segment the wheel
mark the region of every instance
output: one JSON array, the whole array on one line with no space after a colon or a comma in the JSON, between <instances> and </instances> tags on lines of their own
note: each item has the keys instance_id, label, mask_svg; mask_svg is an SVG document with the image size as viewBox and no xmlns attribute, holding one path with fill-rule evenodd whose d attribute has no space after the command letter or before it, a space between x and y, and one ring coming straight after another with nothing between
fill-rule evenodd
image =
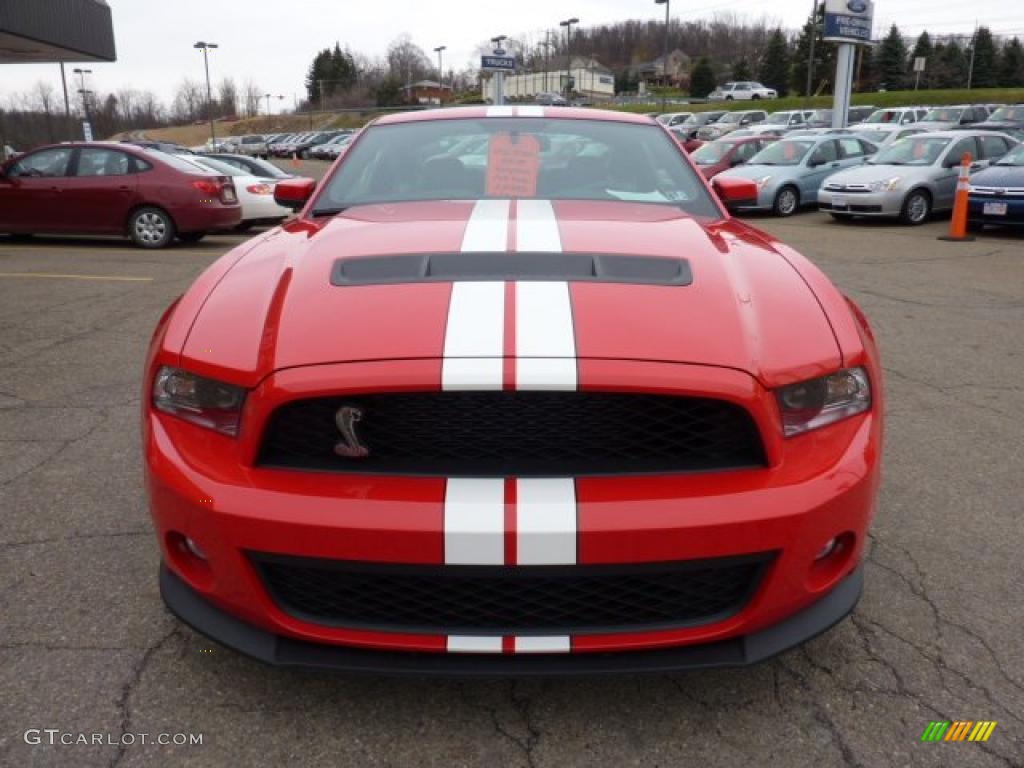
<instances>
[{"instance_id":1,"label":"wheel","mask_svg":"<svg viewBox=\"0 0 1024 768\"><path fill-rule=\"evenodd\" d=\"M725 98L726 101L733 101L734 99L734 97L730 95L727 95Z\"/></svg>"},{"instance_id":2,"label":"wheel","mask_svg":"<svg viewBox=\"0 0 1024 768\"><path fill-rule=\"evenodd\" d=\"M178 233L178 239L184 243L190 244L199 242L206 236L207 232L190 232L186 233Z\"/></svg>"},{"instance_id":3,"label":"wheel","mask_svg":"<svg viewBox=\"0 0 1024 768\"><path fill-rule=\"evenodd\" d=\"M251 220L240 222L234 229L234 231L239 232L245 232L249 230L254 226L254 222Z\"/></svg>"},{"instance_id":4,"label":"wheel","mask_svg":"<svg viewBox=\"0 0 1024 768\"><path fill-rule=\"evenodd\" d=\"M903 223L914 226L924 224L929 218L931 214L932 202L930 194L925 190L912 190L904 200L900 215L900 219Z\"/></svg>"},{"instance_id":5,"label":"wheel","mask_svg":"<svg viewBox=\"0 0 1024 768\"><path fill-rule=\"evenodd\" d=\"M799 207L800 202L798 190L791 186L785 186L777 192L773 205L773 212L776 216L785 217L793 215Z\"/></svg>"},{"instance_id":6,"label":"wheel","mask_svg":"<svg viewBox=\"0 0 1024 768\"><path fill-rule=\"evenodd\" d=\"M752 100L760 100L761 96L757 94L753 94L752 96Z\"/></svg>"},{"instance_id":7,"label":"wheel","mask_svg":"<svg viewBox=\"0 0 1024 768\"><path fill-rule=\"evenodd\" d=\"M143 207L133 212L129 221L129 236L135 245L139 247L152 249L166 247L173 241L176 231L175 225L169 214L159 208L153 207Z\"/></svg>"}]
</instances>

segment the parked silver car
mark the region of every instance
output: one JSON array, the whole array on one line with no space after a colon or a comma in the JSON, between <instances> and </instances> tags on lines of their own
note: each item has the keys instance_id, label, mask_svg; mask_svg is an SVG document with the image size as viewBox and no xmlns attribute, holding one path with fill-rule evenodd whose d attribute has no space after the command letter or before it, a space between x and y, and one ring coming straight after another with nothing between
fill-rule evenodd
<instances>
[{"instance_id":1,"label":"parked silver car","mask_svg":"<svg viewBox=\"0 0 1024 768\"><path fill-rule=\"evenodd\" d=\"M245 135L239 138L238 144L235 150L237 154L253 157L266 158L268 155L268 151L266 137L261 135Z\"/></svg>"},{"instance_id":2,"label":"parked silver car","mask_svg":"<svg viewBox=\"0 0 1024 768\"><path fill-rule=\"evenodd\" d=\"M855 129L855 133L882 148L887 147L896 141L917 134L926 132L927 130L914 124L907 125L883 124L864 126Z\"/></svg>"},{"instance_id":3,"label":"parked silver car","mask_svg":"<svg viewBox=\"0 0 1024 768\"><path fill-rule=\"evenodd\" d=\"M722 172L717 178L737 178L755 181L758 191L757 201L737 206L736 210L759 210L770 211L779 216L793 215L802 205L815 205L819 188L826 179L845 168L861 164L877 150L871 143L852 135L846 136L824 135L782 139L770 145L751 158L746 165Z\"/></svg>"},{"instance_id":4,"label":"parked silver car","mask_svg":"<svg viewBox=\"0 0 1024 768\"><path fill-rule=\"evenodd\" d=\"M980 170L1009 151L1017 142L1007 135L983 131L960 130L921 133L899 140L880 152L863 166L837 173L825 183L818 195L819 207L839 220L857 216L895 217L907 224L918 225L927 221L933 212L952 209L960 163L964 153L970 153L973 159L972 170Z\"/></svg>"},{"instance_id":5,"label":"parked silver car","mask_svg":"<svg viewBox=\"0 0 1024 768\"><path fill-rule=\"evenodd\" d=\"M989 110L983 106L977 105L960 105L952 106L937 107L930 110L916 124L930 131L946 130L958 126L970 125L981 122L987 119L989 115Z\"/></svg>"},{"instance_id":6,"label":"parked silver car","mask_svg":"<svg viewBox=\"0 0 1024 768\"><path fill-rule=\"evenodd\" d=\"M737 129L764 122L768 114L763 110L747 110L727 113L718 120L702 127L698 131L697 138L703 141L713 141Z\"/></svg>"}]
</instances>

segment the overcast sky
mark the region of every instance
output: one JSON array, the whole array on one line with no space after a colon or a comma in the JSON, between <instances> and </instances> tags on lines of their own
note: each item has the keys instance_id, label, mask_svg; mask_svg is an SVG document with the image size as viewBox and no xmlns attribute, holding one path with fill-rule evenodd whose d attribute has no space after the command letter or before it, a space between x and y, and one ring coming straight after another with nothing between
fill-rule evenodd
<instances>
[{"instance_id":1,"label":"overcast sky","mask_svg":"<svg viewBox=\"0 0 1024 768\"><path fill-rule=\"evenodd\" d=\"M403 32L429 53L436 45L447 45L445 69L467 67L479 43L497 34L541 36L545 27L557 27L558 20L576 15L584 26L631 18L663 18L663 8L650 0L506 0L497 3L472 0L175 0L169 3L150 0L111 0L119 60L112 64L87 64L93 71L88 87L107 92L126 86L152 90L167 101L183 76L203 79L202 56L191 44L203 38L222 46L210 57L213 81L232 75L241 85L250 76L262 90L284 95L289 106L294 93L301 96L305 72L315 51L337 42L372 56L383 55L390 40ZM1018 0L877 0L875 35L895 21L906 34L918 34L925 26L935 34L970 32L976 20L998 32L1024 35L1024 5ZM675 19L707 18L717 13L734 12L753 19L766 16L788 28L797 28L807 16L812 0L676 0L671 4ZM28 90L38 79L48 79L59 89L59 66L53 65L0 65L0 104L14 91Z\"/></svg>"}]
</instances>

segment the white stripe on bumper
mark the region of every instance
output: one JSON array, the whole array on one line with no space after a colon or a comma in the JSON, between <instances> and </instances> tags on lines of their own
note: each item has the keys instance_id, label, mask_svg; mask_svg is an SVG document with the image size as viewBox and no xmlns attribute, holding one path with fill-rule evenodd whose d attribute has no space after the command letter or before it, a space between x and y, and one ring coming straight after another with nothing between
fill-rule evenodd
<instances>
[{"instance_id":1,"label":"white stripe on bumper","mask_svg":"<svg viewBox=\"0 0 1024 768\"><path fill-rule=\"evenodd\" d=\"M577 563L577 508L574 478L522 478L517 480L516 505L516 541L517 565L550 565L573 564Z\"/></svg>"},{"instance_id":2,"label":"white stripe on bumper","mask_svg":"<svg viewBox=\"0 0 1024 768\"><path fill-rule=\"evenodd\" d=\"M515 653L568 653L571 649L570 636L515 636L513 645Z\"/></svg>"},{"instance_id":3,"label":"white stripe on bumper","mask_svg":"<svg viewBox=\"0 0 1024 768\"><path fill-rule=\"evenodd\" d=\"M504 478L449 478L447 482L444 507L444 564L471 565L503 565L505 557L504 533L505 529Z\"/></svg>"},{"instance_id":4,"label":"white stripe on bumper","mask_svg":"<svg viewBox=\"0 0 1024 768\"><path fill-rule=\"evenodd\" d=\"M466 636L452 635L447 637L447 651L459 653L502 653L502 636Z\"/></svg>"}]
</instances>

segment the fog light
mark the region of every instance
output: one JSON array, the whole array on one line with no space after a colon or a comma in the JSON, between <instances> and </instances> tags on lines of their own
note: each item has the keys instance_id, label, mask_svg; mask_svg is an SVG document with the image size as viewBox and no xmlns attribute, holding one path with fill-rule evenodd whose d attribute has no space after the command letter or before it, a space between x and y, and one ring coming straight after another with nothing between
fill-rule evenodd
<instances>
[{"instance_id":1,"label":"fog light","mask_svg":"<svg viewBox=\"0 0 1024 768\"><path fill-rule=\"evenodd\" d=\"M821 548L815 556L815 561L819 561L831 555L836 549L838 545L838 538L832 538Z\"/></svg>"},{"instance_id":2,"label":"fog light","mask_svg":"<svg viewBox=\"0 0 1024 768\"><path fill-rule=\"evenodd\" d=\"M207 557L205 553L198 545L195 541L188 537L185 537L183 543L186 550L200 560L206 561Z\"/></svg>"}]
</instances>

